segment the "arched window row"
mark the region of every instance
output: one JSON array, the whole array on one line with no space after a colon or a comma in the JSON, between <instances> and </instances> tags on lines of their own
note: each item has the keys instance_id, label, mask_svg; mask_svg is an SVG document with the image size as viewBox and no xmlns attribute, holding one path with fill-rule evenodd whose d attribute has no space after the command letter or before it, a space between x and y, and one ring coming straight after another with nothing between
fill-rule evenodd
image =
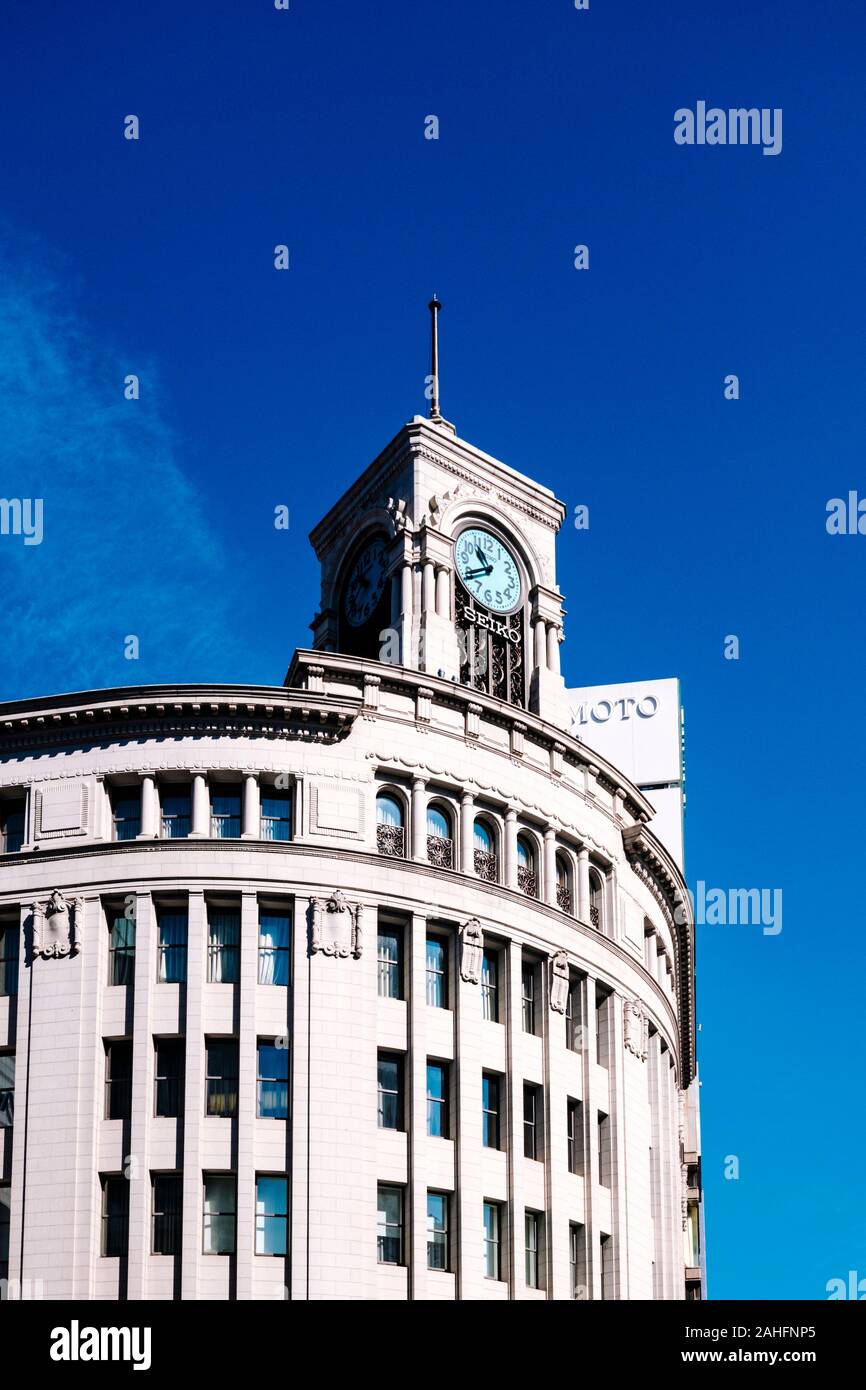
<instances>
[{"instance_id":1,"label":"arched window row","mask_svg":"<svg viewBox=\"0 0 866 1390\"><path fill-rule=\"evenodd\" d=\"M472 854L471 871L484 883L510 883L526 896L547 901L568 915L577 916L581 898L578 882L581 871L586 914L591 926L605 933L607 869L593 861L578 868L578 848L557 843L554 858L554 884L547 883L548 865L539 832L519 826L511 851L517 862L507 873L503 848L507 835L505 821L493 811L472 809L471 852L464 843L463 855L459 853L461 817L459 808L443 794L422 792L421 803L397 786L382 785L376 799L377 847L380 854L400 858L425 858L432 867L442 870L460 869L467 853ZM410 835L410 818L424 816L424 834Z\"/></svg>"}]
</instances>

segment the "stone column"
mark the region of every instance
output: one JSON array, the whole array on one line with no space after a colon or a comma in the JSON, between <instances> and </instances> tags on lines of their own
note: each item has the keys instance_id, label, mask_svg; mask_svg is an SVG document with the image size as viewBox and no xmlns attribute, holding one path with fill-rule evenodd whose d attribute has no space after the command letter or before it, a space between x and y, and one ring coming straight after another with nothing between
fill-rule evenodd
<instances>
[{"instance_id":1,"label":"stone column","mask_svg":"<svg viewBox=\"0 0 866 1390\"><path fill-rule=\"evenodd\" d=\"M435 612L435 575L433 562L428 560L423 563L422 578L422 608L425 613Z\"/></svg>"},{"instance_id":2,"label":"stone column","mask_svg":"<svg viewBox=\"0 0 866 1390\"><path fill-rule=\"evenodd\" d=\"M556 831L551 827L547 827L544 833L544 846L543 863L544 867L543 880L543 901L552 906L557 906L556 889L557 884L556 867ZM542 898L541 890L538 898Z\"/></svg>"},{"instance_id":3,"label":"stone column","mask_svg":"<svg viewBox=\"0 0 866 1390\"><path fill-rule=\"evenodd\" d=\"M546 626L544 620L540 618L536 618L534 625L534 659L536 667L542 668L546 668Z\"/></svg>"},{"instance_id":4,"label":"stone column","mask_svg":"<svg viewBox=\"0 0 866 1390\"><path fill-rule=\"evenodd\" d=\"M426 839L426 785L424 779L419 776L412 779L411 809L412 859L421 862L427 862Z\"/></svg>"},{"instance_id":5,"label":"stone column","mask_svg":"<svg viewBox=\"0 0 866 1390\"><path fill-rule=\"evenodd\" d=\"M517 817L516 808L510 807L506 810L505 821L504 865L505 875L505 885L513 889L517 889Z\"/></svg>"},{"instance_id":6,"label":"stone column","mask_svg":"<svg viewBox=\"0 0 866 1390\"><path fill-rule=\"evenodd\" d=\"M192 800L192 822L190 838L208 838L210 834L210 806L207 779L204 773L194 773L193 777Z\"/></svg>"},{"instance_id":7,"label":"stone column","mask_svg":"<svg viewBox=\"0 0 866 1390\"><path fill-rule=\"evenodd\" d=\"M141 828L138 838L143 839L155 838L159 833L159 806L154 773L147 772L142 775L141 790Z\"/></svg>"},{"instance_id":8,"label":"stone column","mask_svg":"<svg viewBox=\"0 0 866 1390\"><path fill-rule=\"evenodd\" d=\"M242 817L242 839L259 839L261 834L260 823L260 799L258 778L256 774L246 774L244 779Z\"/></svg>"},{"instance_id":9,"label":"stone column","mask_svg":"<svg viewBox=\"0 0 866 1390\"><path fill-rule=\"evenodd\" d=\"M590 892L589 875L589 857L587 847L582 847L577 854L577 919L585 923L589 923Z\"/></svg>"},{"instance_id":10,"label":"stone column","mask_svg":"<svg viewBox=\"0 0 866 1390\"><path fill-rule=\"evenodd\" d=\"M450 616L450 573L443 565L436 570L436 613L447 620Z\"/></svg>"},{"instance_id":11,"label":"stone column","mask_svg":"<svg viewBox=\"0 0 866 1390\"><path fill-rule=\"evenodd\" d=\"M502 955L505 968L504 992L507 996L506 1033L507 1076L506 1087L506 1146L508 1157L508 1191L510 1218L508 1225L508 1276L512 1299L525 1297L525 1192L523 1178L524 1160L523 1071L521 1063L522 997L522 945L511 940Z\"/></svg>"},{"instance_id":12,"label":"stone column","mask_svg":"<svg viewBox=\"0 0 866 1390\"><path fill-rule=\"evenodd\" d=\"M547 629L547 668L553 672L558 673L560 669L559 648L559 629L553 624L548 624Z\"/></svg>"},{"instance_id":13,"label":"stone column","mask_svg":"<svg viewBox=\"0 0 866 1390\"><path fill-rule=\"evenodd\" d=\"M474 875L474 796L468 792L464 792L461 797L460 818L460 861L459 868L465 874Z\"/></svg>"},{"instance_id":14,"label":"stone column","mask_svg":"<svg viewBox=\"0 0 866 1390\"><path fill-rule=\"evenodd\" d=\"M600 1177L598 1169L598 1099L595 1069L597 1064L596 1001L596 977L587 974L584 983L584 995L582 1003L583 1041L582 1061L583 1079L583 1093L581 1106L584 1184L585 1244L587 1297L594 1300L601 1299L601 1264L598 1243L600 1229L597 1216L598 1200L597 1189Z\"/></svg>"}]
</instances>

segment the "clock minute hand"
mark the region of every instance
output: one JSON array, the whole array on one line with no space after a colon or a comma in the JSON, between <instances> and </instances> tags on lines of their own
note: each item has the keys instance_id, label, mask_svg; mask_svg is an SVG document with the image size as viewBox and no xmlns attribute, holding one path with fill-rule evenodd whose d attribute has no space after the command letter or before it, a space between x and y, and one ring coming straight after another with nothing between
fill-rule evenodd
<instances>
[{"instance_id":1,"label":"clock minute hand","mask_svg":"<svg viewBox=\"0 0 866 1390\"><path fill-rule=\"evenodd\" d=\"M465 577L468 580L474 579L483 576L487 576L493 572L493 565L485 565L483 568L471 571L467 571Z\"/></svg>"}]
</instances>

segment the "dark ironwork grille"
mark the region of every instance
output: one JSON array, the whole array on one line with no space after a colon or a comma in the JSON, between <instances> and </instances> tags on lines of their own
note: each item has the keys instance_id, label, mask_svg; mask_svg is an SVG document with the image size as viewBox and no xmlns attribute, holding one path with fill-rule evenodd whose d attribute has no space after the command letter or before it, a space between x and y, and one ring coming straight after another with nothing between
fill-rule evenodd
<instances>
[{"instance_id":1,"label":"dark ironwork grille","mask_svg":"<svg viewBox=\"0 0 866 1390\"><path fill-rule=\"evenodd\" d=\"M564 884L557 884L556 893L557 905L564 913L572 914L572 894L570 889Z\"/></svg>"},{"instance_id":2,"label":"dark ironwork grille","mask_svg":"<svg viewBox=\"0 0 866 1390\"><path fill-rule=\"evenodd\" d=\"M492 621L504 626L509 635L490 631L480 626L467 615L486 611L475 609L474 602L458 587L456 597L456 617L461 653L460 679L462 683L484 693L492 695L522 708L526 707L526 682L524 662L523 615L521 610L501 618L496 615L490 615Z\"/></svg>"},{"instance_id":3,"label":"dark ironwork grille","mask_svg":"<svg viewBox=\"0 0 866 1390\"><path fill-rule=\"evenodd\" d=\"M474 866L477 877L489 882L497 882L497 859L495 854L475 848L474 853Z\"/></svg>"},{"instance_id":4,"label":"dark ironwork grille","mask_svg":"<svg viewBox=\"0 0 866 1390\"><path fill-rule=\"evenodd\" d=\"M534 870L520 864L517 871L518 887L526 896L537 897L537 876Z\"/></svg>"},{"instance_id":5,"label":"dark ironwork grille","mask_svg":"<svg viewBox=\"0 0 866 1390\"><path fill-rule=\"evenodd\" d=\"M380 854L395 857L404 857L404 830L401 826L379 823L377 827L377 847Z\"/></svg>"},{"instance_id":6,"label":"dark ironwork grille","mask_svg":"<svg viewBox=\"0 0 866 1390\"><path fill-rule=\"evenodd\" d=\"M429 863L435 867L449 869L453 868L453 839L428 834L427 839L427 855Z\"/></svg>"}]
</instances>

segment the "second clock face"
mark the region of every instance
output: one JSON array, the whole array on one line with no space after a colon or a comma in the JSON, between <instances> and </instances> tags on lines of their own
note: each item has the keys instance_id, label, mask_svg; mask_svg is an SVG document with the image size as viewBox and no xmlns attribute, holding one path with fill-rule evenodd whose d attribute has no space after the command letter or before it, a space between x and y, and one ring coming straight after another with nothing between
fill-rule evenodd
<instances>
[{"instance_id":1,"label":"second clock face","mask_svg":"<svg viewBox=\"0 0 866 1390\"><path fill-rule=\"evenodd\" d=\"M492 611L502 613L514 610L521 598L521 577L517 561L505 545L492 533L481 527L472 527L460 533L455 542L455 561L457 573L467 591L482 605Z\"/></svg>"},{"instance_id":2,"label":"second clock face","mask_svg":"<svg viewBox=\"0 0 866 1390\"><path fill-rule=\"evenodd\" d=\"M352 627L360 627L370 619L376 608L384 586L386 574L385 543L384 539L374 539L357 556L352 566L344 591L344 612Z\"/></svg>"}]
</instances>

